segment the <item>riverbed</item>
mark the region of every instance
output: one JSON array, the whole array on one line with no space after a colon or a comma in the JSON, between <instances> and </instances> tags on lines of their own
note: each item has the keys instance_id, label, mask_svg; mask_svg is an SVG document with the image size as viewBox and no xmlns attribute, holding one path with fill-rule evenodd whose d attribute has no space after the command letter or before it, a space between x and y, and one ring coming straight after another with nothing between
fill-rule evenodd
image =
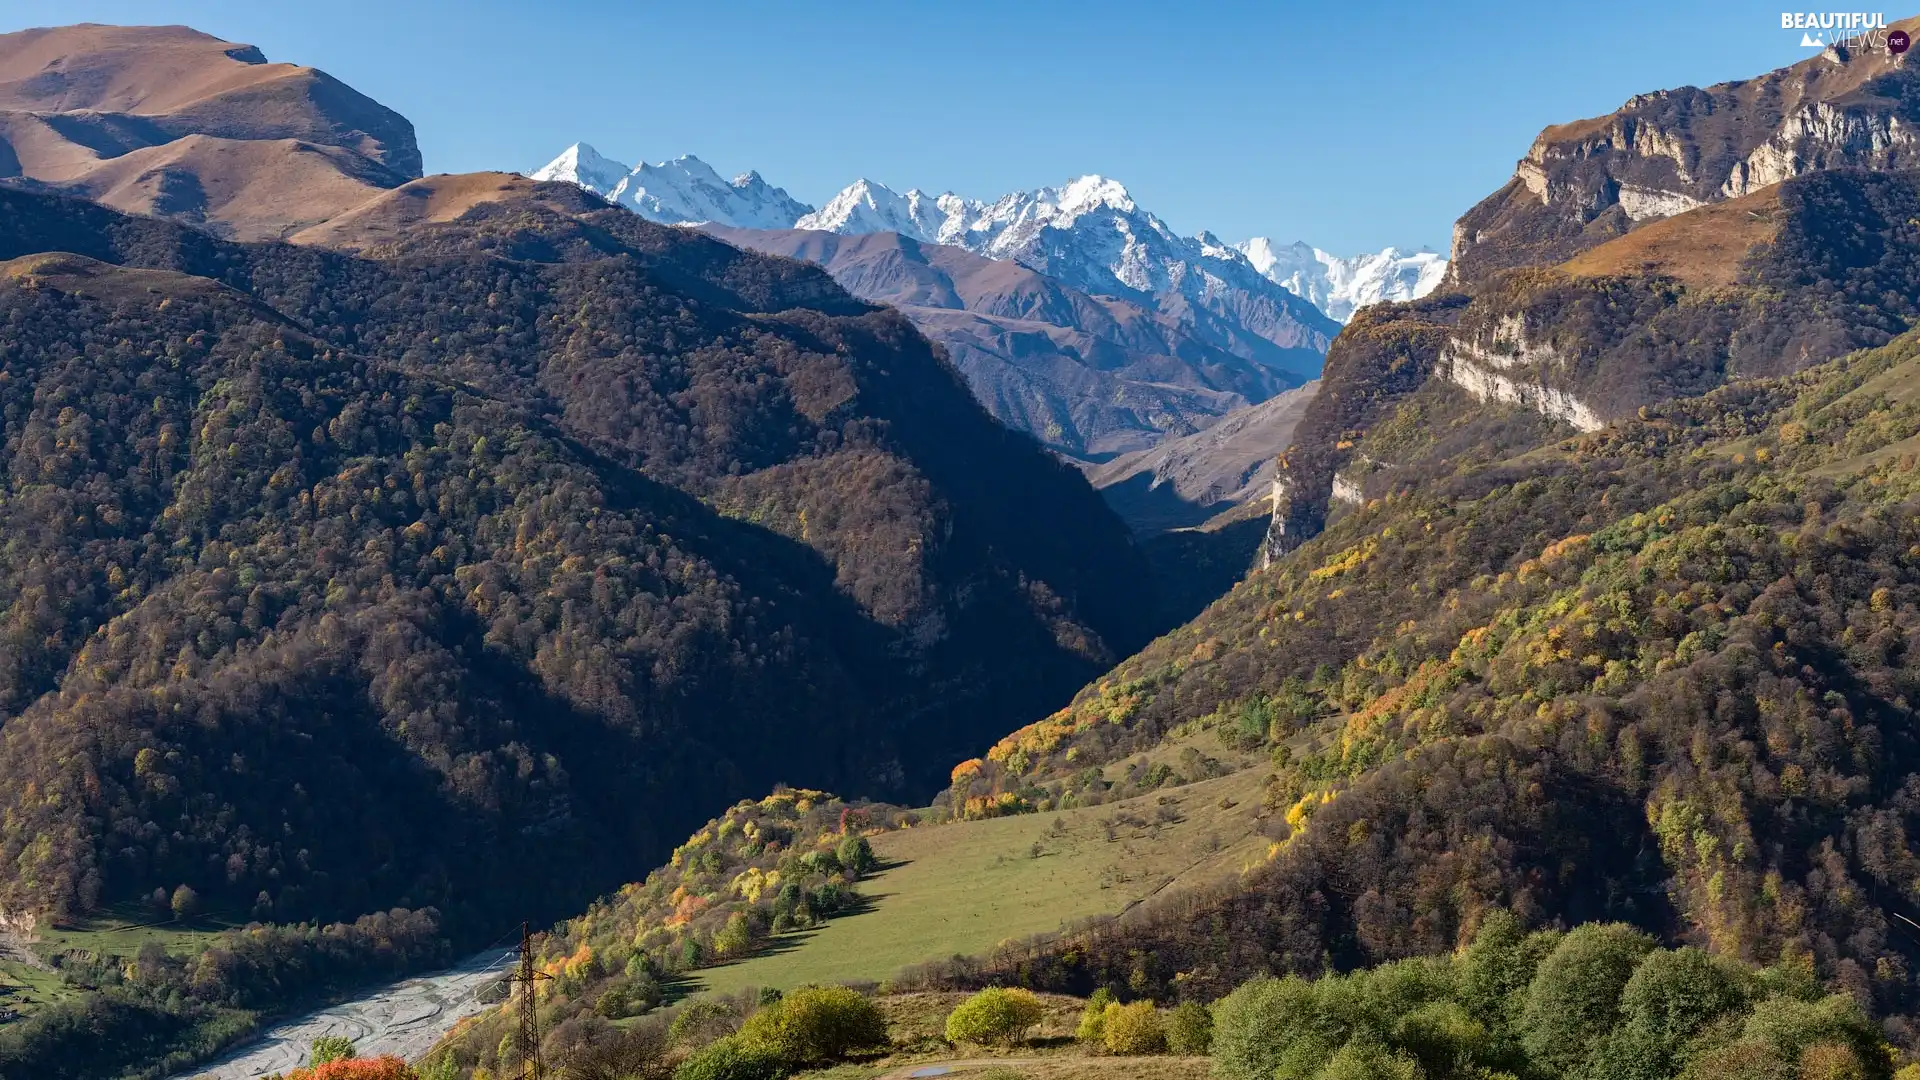
<instances>
[{"instance_id":1,"label":"riverbed","mask_svg":"<svg viewBox=\"0 0 1920 1080\"><path fill-rule=\"evenodd\" d=\"M393 1055L415 1062L461 1019L487 1009L476 996L517 958L517 950L490 950L444 972L412 978L374 990L367 995L277 1024L222 1058L177 1075L194 1080L253 1080L306 1065L310 1044L321 1036L345 1036L353 1041L357 1056Z\"/></svg>"}]
</instances>

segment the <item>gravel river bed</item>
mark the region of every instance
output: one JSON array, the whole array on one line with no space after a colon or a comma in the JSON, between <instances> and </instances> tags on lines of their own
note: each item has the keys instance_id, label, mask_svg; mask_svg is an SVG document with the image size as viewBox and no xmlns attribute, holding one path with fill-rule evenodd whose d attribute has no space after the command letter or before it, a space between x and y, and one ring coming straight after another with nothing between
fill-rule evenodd
<instances>
[{"instance_id":1,"label":"gravel river bed","mask_svg":"<svg viewBox=\"0 0 1920 1080\"><path fill-rule=\"evenodd\" d=\"M412 978L371 991L364 996L278 1023L218 1060L175 1075L194 1080L252 1080L304 1066L311 1041L322 1036L345 1036L353 1041L358 1056L393 1055L417 1062L459 1020L488 1008L477 999L477 993L511 965L518 953L514 950L490 950L444 972Z\"/></svg>"}]
</instances>

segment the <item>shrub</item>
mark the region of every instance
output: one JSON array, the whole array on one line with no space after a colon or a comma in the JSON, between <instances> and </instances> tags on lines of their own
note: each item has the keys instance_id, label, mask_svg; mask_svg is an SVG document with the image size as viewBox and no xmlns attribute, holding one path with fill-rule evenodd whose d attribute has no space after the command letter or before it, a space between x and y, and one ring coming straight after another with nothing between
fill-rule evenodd
<instances>
[{"instance_id":1,"label":"shrub","mask_svg":"<svg viewBox=\"0 0 1920 1080\"><path fill-rule=\"evenodd\" d=\"M1462 1006L1455 1001L1433 1001L1411 1011L1396 1026L1392 1043L1417 1060L1425 1071L1433 1075L1448 1075L1458 1063L1485 1059L1491 1056L1492 1047L1485 1027Z\"/></svg>"},{"instance_id":2,"label":"shrub","mask_svg":"<svg viewBox=\"0 0 1920 1080\"><path fill-rule=\"evenodd\" d=\"M837 849L836 854L839 863L856 877L863 876L873 870L878 864L869 841L865 836L853 835L842 840Z\"/></svg>"},{"instance_id":3,"label":"shrub","mask_svg":"<svg viewBox=\"0 0 1920 1080\"><path fill-rule=\"evenodd\" d=\"M333 1062L354 1058L354 1044L351 1039L343 1036L322 1036L312 1041L310 1045L309 1065L316 1067Z\"/></svg>"},{"instance_id":4,"label":"shrub","mask_svg":"<svg viewBox=\"0 0 1920 1080\"><path fill-rule=\"evenodd\" d=\"M1646 1029L1662 1043L1675 1047L1698 1032L1709 1020L1744 1004L1744 994L1733 973L1701 950L1689 947L1676 950L1657 950L1643 957L1621 994L1620 1009L1624 1023Z\"/></svg>"},{"instance_id":5,"label":"shrub","mask_svg":"<svg viewBox=\"0 0 1920 1080\"><path fill-rule=\"evenodd\" d=\"M1404 1052L1391 1050L1375 1042L1355 1040L1347 1044L1329 1060L1319 1075L1318 1080L1423 1080L1424 1074L1418 1063Z\"/></svg>"},{"instance_id":6,"label":"shrub","mask_svg":"<svg viewBox=\"0 0 1920 1080\"><path fill-rule=\"evenodd\" d=\"M878 1008L863 995L844 987L805 987L786 994L778 1004L763 1009L751 1016L741 1030L741 1037L775 1049L785 1060L796 1065L828 1064L856 1051L883 1048L890 1043L885 1020Z\"/></svg>"},{"instance_id":7,"label":"shrub","mask_svg":"<svg viewBox=\"0 0 1920 1080\"><path fill-rule=\"evenodd\" d=\"M1783 998L1768 999L1755 1006L1745 1025L1743 1037L1769 1044L1784 1061L1799 1061L1809 1049L1826 1043L1851 1048L1859 1060L1868 1061L1877 1057L1877 1031L1853 999L1838 993L1814 1003Z\"/></svg>"},{"instance_id":8,"label":"shrub","mask_svg":"<svg viewBox=\"0 0 1920 1080\"><path fill-rule=\"evenodd\" d=\"M1711 1051L1694 1060L1681 1074L1681 1080L1797 1080L1795 1069L1785 1061L1766 1043L1756 1040L1743 1040Z\"/></svg>"},{"instance_id":9,"label":"shrub","mask_svg":"<svg viewBox=\"0 0 1920 1080\"><path fill-rule=\"evenodd\" d=\"M1125 1005L1116 1003L1108 1005L1103 1022L1103 1041L1107 1049L1113 1053L1133 1055L1163 1053L1167 1046L1166 1033L1157 1009L1151 1001L1144 1000Z\"/></svg>"},{"instance_id":10,"label":"shrub","mask_svg":"<svg viewBox=\"0 0 1920 1080\"><path fill-rule=\"evenodd\" d=\"M1216 1003L1213 1014L1215 1023L1213 1043L1214 1070L1224 1080L1272 1080L1284 1057L1297 1045L1305 1048L1318 1011L1312 983L1292 975L1286 979L1258 978L1242 985ZM1303 1048L1296 1055L1307 1053Z\"/></svg>"},{"instance_id":11,"label":"shrub","mask_svg":"<svg viewBox=\"0 0 1920 1080\"><path fill-rule=\"evenodd\" d=\"M949 1042L1011 1045L1022 1040L1028 1031L1040 1022L1044 1014L1043 1006L1034 994L1024 989L989 988L974 995L953 1010L946 1021L945 1034Z\"/></svg>"},{"instance_id":12,"label":"shrub","mask_svg":"<svg viewBox=\"0 0 1920 1080\"><path fill-rule=\"evenodd\" d=\"M1528 988L1521 1026L1522 1044L1535 1063L1561 1075L1573 1074L1589 1056L1596 1044L1618 1022L1620 997L1642 957L1654 947L1648 935L1623 924L1591 923L1569 932L1540 966Z\"/></svg>"},{"instance_id":13,"label":"shrub","mask_svg":"<svg viewBox=\"0 0 1920 1080\"><path fill-rule=\"evenodd\" d=\"M674 1072L674 1080L778 1080L790 1071L788 1064L774 1047L737 1035L723 1038L698 1051L684 1061Z\"/></svg>"},{"instance_id":14,"label":"shrub","mask_svg":"<svg viewBox=\"0 0 1920 1080\"><path fill-rule=\"evenodd\" d=\"M623 978L615 981L597 996L593 1008L596 1014L607 1019L616 1020L645 1013L659 1003L661 995L657 985L649 980L631 980Z\"/></svg>"},{"instance_id":15,"label":"shrub","mask_svg":"<svg viewBox=\"0 0 1920 1080\"><path fill-rule=\"evenodd\" d=\"M1102 987L1089 998L1076 1032L1076 1038L1081 1042L1099 1044L1104 1042L1104 1021L1106 1009L1114 1000L1113 993Z\"/></svg>"},{"instance_id":16,"label":"shrub","mask_svg":"<svg viewBox=\"0 0 1920 1080\"><path fill-rule=\"evenodd\" d=\"M1213 1019L1211 1013L1202 1005L1191 1001L1177 1006L1166 1019L1166 1037L1169 1050L1177 1055L1204 1056L1210 1052L1213 1033Z\"/></svg>"},{"instance_id":17,"label":"shrub","mask_svg":"<svg viewBox=\"0 0 1920 1080\"><path fill-rule=\"evenodd\" d=\"M687 1003L679 1008L668 1031L669 1040L676 1045L698 1045L711 1042L738 1032L741 1018L731 1002L715 997L702 997Z\"/></svg>"}]
</instances>

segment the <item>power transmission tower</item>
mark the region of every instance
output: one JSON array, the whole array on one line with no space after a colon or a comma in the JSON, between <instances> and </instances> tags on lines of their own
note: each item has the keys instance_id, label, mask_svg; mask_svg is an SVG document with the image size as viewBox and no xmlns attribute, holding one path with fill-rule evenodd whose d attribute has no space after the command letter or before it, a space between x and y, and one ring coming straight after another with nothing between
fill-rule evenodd
<instances>
[{"instance_id":1,"label":"power transmission tower","mask_svg":"<svg viewBox=\"0 0 1920 1080\"><path fill-rule=\"evenodd\" d=\"M529 926L523 921L519 968L508 980L519 984L519 1024L518 1047L523 1065L522 1080L544 1080L544 1069L539 1056L539 1038L536 995L535 988L537 981L552 977L535 969Z\"/></svg>"}]
</instances>

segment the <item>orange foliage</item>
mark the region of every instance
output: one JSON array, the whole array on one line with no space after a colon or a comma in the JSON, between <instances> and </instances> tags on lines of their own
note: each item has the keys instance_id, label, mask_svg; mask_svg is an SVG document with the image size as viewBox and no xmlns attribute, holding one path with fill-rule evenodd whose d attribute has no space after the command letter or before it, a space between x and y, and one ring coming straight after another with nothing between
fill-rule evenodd
<instances>
[{"instance_id":1,"label":"orange foliage","mask_svg":"<svg viewBox=\"0 0 1920 1080\"><path fill-rule=\"evenodd\" d=\"M1008 763L1017 754L1023 753L1028 760L1036 759L1052 751L1074 734L1093 726L1098 720L1097 716L1083 716L1071 707L1060 711L1045 719L1018 729L990 748L988 759L1003 764Z\"/></svg>"},{"instance_id":2,"label":"orange foliage","mask_svg":"<svg viewBox=\"0 0 1920 1080\"><path fill-rule=\"evenodd\" d=\"M286 1074L285 1080L418 1080L418 1075L400 1058L389 1056L370 1059L355 1058L330 1062L313 1068L301 1068Z\"/></svg>"},{"instance_id":3,"label":"orange foliage","mask_svg":"<svg viewBox=\"0 0 1920 1080\"><path fill-rule=\"evenodd\" d=\"M662 924L669 929L685 925L689 922L708 906L709 902L707 897L689 894L682 897L672 915Z\"/></svg>"}]
</instances>

